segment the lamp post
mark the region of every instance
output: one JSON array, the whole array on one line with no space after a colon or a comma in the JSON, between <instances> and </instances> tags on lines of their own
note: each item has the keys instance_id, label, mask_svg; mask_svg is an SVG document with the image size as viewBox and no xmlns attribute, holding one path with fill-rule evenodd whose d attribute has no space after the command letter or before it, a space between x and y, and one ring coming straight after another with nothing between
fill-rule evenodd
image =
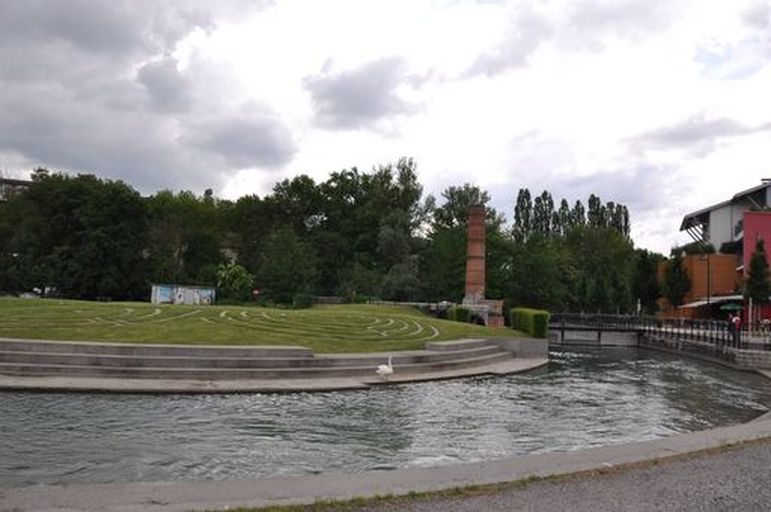
<instances>
[{"instance_id":1,"label":"lamp post","mask_svg":"<svg viewBox=\"0 0 771 512\"><path fill-rule=\"evenodd\" d=\"M710 255L709 253L705 256L707 256L707 303L708 307L710 306L711 294L711 274L710 259Z\"/></svg>"}]
</instances>

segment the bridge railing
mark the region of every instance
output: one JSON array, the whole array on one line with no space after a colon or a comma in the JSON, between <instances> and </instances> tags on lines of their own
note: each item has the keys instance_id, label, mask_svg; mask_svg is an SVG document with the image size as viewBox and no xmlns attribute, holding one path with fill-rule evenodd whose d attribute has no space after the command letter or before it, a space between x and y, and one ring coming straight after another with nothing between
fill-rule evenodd
<instances>
[{"instance_id":1,"label":"bridge railing","mask_svg":"<svg viewBox=\"0 0 771 512\"><path fill-rule=\"evenodd\" d=\"M664 340L679 343L689 343L702 348L722 353L729 349L771 351L771 323L762 321L743 325L737 333L728 321L698 319L664 318L647 316L559 313L551 316L550 329L561 330L577 328L618 331L636 331L644 334L649 341Z\"/></svg>"}]
</instances>

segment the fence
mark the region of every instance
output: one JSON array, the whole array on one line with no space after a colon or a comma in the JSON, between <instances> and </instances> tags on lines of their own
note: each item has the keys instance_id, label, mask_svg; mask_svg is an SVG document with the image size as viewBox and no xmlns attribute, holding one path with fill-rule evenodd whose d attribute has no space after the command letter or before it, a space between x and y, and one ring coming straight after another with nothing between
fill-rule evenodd
<instances>
[{"instance_id":1,"label":"fence","mask_svg":"<svg viewBox=\"0 0 771 512\"><path fill-rule=\"evenodd\" d=\"M667 318L593 314L563 314L553 314L549 329L566 330L574 329L608 331L637 331L641 336L640 342L642 346L653 346L672 350L692 352L750 366L762 366L771 365L771 324L763 321L743 325L737 333L728 321L714 320Z\"/></svg>"}]
</instances>

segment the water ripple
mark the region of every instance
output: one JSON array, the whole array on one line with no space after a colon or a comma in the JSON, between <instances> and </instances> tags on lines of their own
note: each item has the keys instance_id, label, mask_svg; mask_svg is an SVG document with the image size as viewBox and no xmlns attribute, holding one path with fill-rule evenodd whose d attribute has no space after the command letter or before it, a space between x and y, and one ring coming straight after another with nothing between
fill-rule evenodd
<instances>
[{"instance_id":1,"label":"water ripple","mask_svg":"<svg viewBox=\"0 0 771 512\"><path fill-rule=\"evenodd\" d=\"M549 367L526 374L385 387L361 392L312 393L260 395L137 396L125 395L0 393L0 487L40 484L160 480L233 479L289 474L309 474L434 466L635 441L744 422L757 416L771 407L771 385L763 377L662 354L624 350L554 352Z\"/></svg>"}]
</instances>

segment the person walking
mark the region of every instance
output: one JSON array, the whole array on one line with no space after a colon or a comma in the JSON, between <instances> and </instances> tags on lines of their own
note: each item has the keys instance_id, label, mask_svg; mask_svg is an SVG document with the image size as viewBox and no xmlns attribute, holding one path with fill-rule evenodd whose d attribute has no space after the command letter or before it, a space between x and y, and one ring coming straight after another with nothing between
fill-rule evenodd
<instances>
[{"instance_id":1,"label":"person walking","mask_svg":"<svg viewBox=\"0 0 771 512\"><path fill-rule=\"evenodd\" d=\"M731 321L734 337L734 344L738 349L741 342L741 316L737 313L732 317Z\"/></svg>"}]
</instances>

